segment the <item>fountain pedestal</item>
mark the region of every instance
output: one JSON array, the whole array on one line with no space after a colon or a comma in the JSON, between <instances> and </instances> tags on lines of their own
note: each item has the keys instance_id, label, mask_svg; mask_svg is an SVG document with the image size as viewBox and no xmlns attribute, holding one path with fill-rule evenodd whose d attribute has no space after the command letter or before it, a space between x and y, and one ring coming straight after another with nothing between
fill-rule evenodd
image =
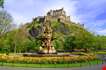
<instances>
[{"instance_id":1,"label":"fountain pedestal","mask_svg":"<svg viewBox=\"0 0 106 70\"><path fill-rule=\"evenodd\" d=\"M48 54L52 54L56 53L56 51L54 47L52 47L48 50L47 48L43 48L41 46L39 52L41 53Z\"/></svg>"}]
</instances>

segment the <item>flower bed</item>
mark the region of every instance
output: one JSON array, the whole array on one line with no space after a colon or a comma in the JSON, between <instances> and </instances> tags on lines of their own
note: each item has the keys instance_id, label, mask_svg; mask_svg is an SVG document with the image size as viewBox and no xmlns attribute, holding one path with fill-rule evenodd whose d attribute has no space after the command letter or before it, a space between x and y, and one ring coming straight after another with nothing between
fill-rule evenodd
<instances>
[{"instance_id":1,"label":"flower bed","mask_svg":"<svg viewBox=\"0 0 106 70\"><path fill-rule=\"evenodd\" d=\"M79 56L78 55L74 56L67 56L55 57L57 56L52 57L48 56L42 57L27 57L16 55L10 55L0 54L0 61L3 62L7 62L20 63L29 63L40 64L44 63L42 64L55 64L68 63L82 62L86 61L95 60L96 58L97 57L93 54L90 54Z\"/></svg>"}]
</instances>

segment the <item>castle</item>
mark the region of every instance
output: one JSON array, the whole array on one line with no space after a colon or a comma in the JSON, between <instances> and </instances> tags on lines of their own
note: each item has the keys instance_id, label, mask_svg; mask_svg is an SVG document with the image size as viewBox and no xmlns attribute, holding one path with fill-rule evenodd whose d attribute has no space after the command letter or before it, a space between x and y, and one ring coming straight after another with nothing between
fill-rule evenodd
<instances>
[{"instance_id":1,"label":"castle","mask_svg":"<svg viewBox=\"0 0 106 70\"><path fill-rule=\"evenodd\" d=\"M70 22L70 16L66 16L66 13L62 7L61 9L55 10L51 10L48 12L47 12L46 16L42 17L44 16L39 16L34 19L35 20L42 22L46 20L52 21L56 20L60 22Z\"/></svg>"}]
</instances>

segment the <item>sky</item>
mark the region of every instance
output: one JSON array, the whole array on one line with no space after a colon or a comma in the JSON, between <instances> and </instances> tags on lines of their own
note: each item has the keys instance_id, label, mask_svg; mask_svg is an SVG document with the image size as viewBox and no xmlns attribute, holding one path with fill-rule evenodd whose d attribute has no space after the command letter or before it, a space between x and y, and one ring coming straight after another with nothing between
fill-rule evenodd
<instances>
[{"instance_id":1,"label":"sky","mask_svg":"<svg viewBox=\"0 0 106 70\"><path fill-rule=\"evenodd\" d=\"M33 18L38 16L42 16L46 15L47 12L51 9L53 10L57 9L64 8L64 11L65 9L67 15L69 15L72 21L77 22L78 22L85 25L85 28L92 32L96 34L105 35L106 35L106 0L5 0L5 10L12 15L13 19L14 19L14 23L18 25L23 24L27 22L31 22Z\"/></svg>"}]
</instances>

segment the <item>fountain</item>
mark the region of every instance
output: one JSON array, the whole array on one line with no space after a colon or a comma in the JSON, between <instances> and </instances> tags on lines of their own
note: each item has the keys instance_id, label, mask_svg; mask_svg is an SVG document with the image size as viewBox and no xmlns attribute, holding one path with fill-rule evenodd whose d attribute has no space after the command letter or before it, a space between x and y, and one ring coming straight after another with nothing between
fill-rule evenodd
<instances>
[{"instance_id":1,"label":"fountain","mask_svg":"<svg viewBox=\"0 0 106 70\"><path fill-rule=\"evenodd\" d=\"M29 54L28 52L28 55L40 56L45 55L47 56L53 54L53 56L61 56L66 55L68 54L60 53L58 51L58 54L52 43L53 39L54 39L53 36L53 30L51 26L51 22L53 21L57 21L60 19L60 20L64 20L63 21L59 21L60 22L70 22L69 18L70 20L70 17L66 16L66 14L63 8L58 10L53 10L49 12L48 12L46 16L40 16L33 19L33 23L34 22L38 22L42 25L40 25L41 29L37 30L37 29L33 27L30 31L31 36L33 36L35 38L40 40L41 42L41 46L39 46L39 49L37 53L31 53ZM32 27L33 25L33 24L32 22Z\"/></svg>"},{"instance_id":2,"label":"fountain","mask_svg":"<svg viewBox=\"0 0 106 70\"><path fill-rule=\"evenodd\" d=\"M53 37L52 36L52 31L53 31L51 27L50 21L47 21L47 20L43 23L42 27L41 40L42 45L41 46L39 50L40 53L49 54L56 53L56 51L52 44Z\"/></svg>"}]
</instances>

